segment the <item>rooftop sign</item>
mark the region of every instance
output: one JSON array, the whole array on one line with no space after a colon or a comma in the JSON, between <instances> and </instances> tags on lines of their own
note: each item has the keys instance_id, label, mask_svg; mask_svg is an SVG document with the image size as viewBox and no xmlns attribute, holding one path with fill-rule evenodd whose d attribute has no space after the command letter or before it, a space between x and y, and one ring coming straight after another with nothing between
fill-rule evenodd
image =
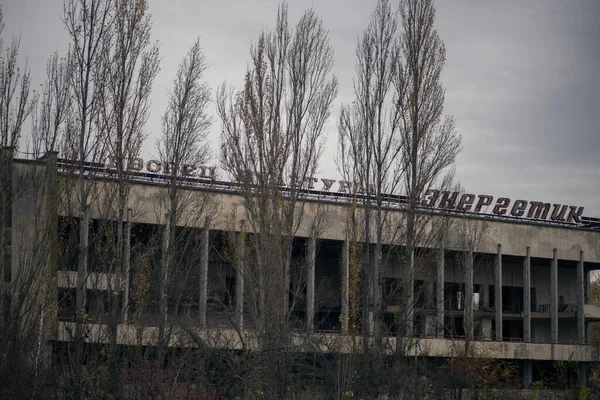
<instances>
[{"instance_id":1,"label":"rooftop sign","mask_svg":"<svg viewBox=\"0 0 600 400\"><path fill-rule=\"evenodd\" d=\"M504 216L580 224L584 207L547 203L539 201L529 201L520 199L513 201L509 198L500 197L495 200L491 195L479 195L447 191L442 191L435 189L428 189L420 201L420 206L429 208L462 212L485 213L488 207L492 206L492 215ZM310 177L306 178L305 189L312 190L319 190L325 192L351 193L351 183L342 180L338 181L331 179ZM131 158L127 164L127 169L131 171L140 171L144 169L150 173L171 174L172 164L150 159L145 164L142 158ZM216 180L216 166L199 166L186 164L181 167L178 175L186 177L193 177L201 179ZM106 167L111 168L116 167L112 159ZM321 181L320 188L315 187ZM337 181L337 186L333 187Z\"/></svg>"},{"instance_id":2,"label":"rooftop sign","mask_svg":"<svg viewBox=\"0 0 600 400\"><path fill-rule=\"evenodd\" d=\"M425 207L449 210L454 210L462 212L471 212L480 213L484 207L493 206L492 214L500 216L509 215L514 217L518 217L548 220L555 222L581 223L581 218L584 208L576 206L546 203L539 201L516 200L512 202L510 198L502 197L498 198L495 202L493 197L489 195L476 195L469 193L460 194L459 192L441 191L434 189L428 189L420 202L421 206Z\"/></svg>"}]
</instances>

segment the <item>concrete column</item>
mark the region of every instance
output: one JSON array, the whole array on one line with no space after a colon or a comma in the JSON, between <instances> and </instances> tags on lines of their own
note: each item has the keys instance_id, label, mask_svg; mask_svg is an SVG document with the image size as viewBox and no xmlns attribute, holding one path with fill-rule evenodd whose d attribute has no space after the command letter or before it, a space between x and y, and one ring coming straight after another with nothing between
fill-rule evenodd
<instances>
[{"instance_id":1,"label":"concrete column","mask_svg":"<svg viewBox=\"0 0 600 400\"><path fill-rule=\"evenodd\" d=\"M530 256L530 249L528 246L526 249L526 255L523 261L523 304L524 308L523 315L523 330L524 340L527 341L531 340L531 300L530 296L531 290L531 279Z\"/></svg>"},{"instance_id":2,"label":"concrete column","mask_svg":"<svg viewBox=\"0 0 600 400\"><path fill-rule=\"evenodd\" d=\"M10 147L2 147L0 150L0 282L11 282L13 278L12 273L12 215L13 193L13 168L14 148Z\"/></svg>"},{"instance_id":3,"label":"concrete column","mask_svg":"<svg viewBox=\"0 0 600 400\"><path fill-rule=\"evenodd\" d=\"M58 175L57 152L48 152L46 155L46 167L47 171L46 182L46 197L45 201L46 223L47 234L49 246L48 259L48 265L49 275L51 278L48 282L48 299L47 306L44 310L45 315L52 312L58 301L58 287L57 283L58 261L58 204L59 200L58 191ZM50 322L44 327L46 340L57 340L58 330L58 318L49 318Z\"/></svg>"},{"instance_id":4,"label":"concrete column","mask_svg":"<svg viewBox=\"0 0 600 400\"><path fill-rule=\"evenodd\" d=\"M131 269L131 228L132 210L128 208L125 226L124 260L125 276L122 284L123 296L123 319L125 324L128 324L129 314L128 306L129 302L129 292Z\"/></svg>"},{"instance_id":5,"label":"concrete column","mask_svg":"<svg viewBox=\"0 0 600 400\"><path fill-rule=\"evenodd\" d=\"M307 279L306 283L307 287L306 292L307 294L306 299L306 326L307 330L312 331L314 327L315 307L315 273L316 251L316 238L312 235L308 240L308 244L306 250L306 263Z\"/></svg>"},{"instance_id":6,"label":"concrete column","mask_svg":"<svg viewBox=\"0 0 600 400\"><path fill-rule=\"evenodd\" d=\"M526 389L530 389L532 385L532 361L530 360L524 360L524 369L523 380L524 388Z\"/></svg>"},{"instance_id":7,"label":"concrete column","mask_svg":"<svg viewBox=\"0 0 600 400\"><path fill-rule=\"evenodd\" d=\"M415 273L414 258L414 248L409 255L408 270L406 275L406 287L407 291L406 298L406 310L404 315L405 319L405 337L414 337L414 310L415 306L414 291L414 277Z\"/></svg>"},{"instance_id":8,"label":"concrete column","mask_svg":"<svg viewBox=\"0 0 600 400\"><path fill-rule=\"evenodd\" d=\"M553 258L551 262L551 339L554 343L558 341L558 266L557 249L553 249Z\"/></svg>"},{"instance_id":9,"label":"concrete column","mask_svg":"<svg viewBox=\"0 0 600 400\"><path fill-rule=\"evenodd\" d=\"M587 377L587 366L588 364L584 362L580 362L577 364L578 370L578 380L579 385L583 387L587 387L588 380Z\"/></svg>"},{"instance_id":10,"label":"concrete column","mask_svg":"<svg viewBox=\"0 0 600 400\"><path fill-rule=\"evenodd\" d=\"M176 227L170 227L170 220L168 212L165 216L166 221L163 228L162 243L161 270L160 292L159 305L159 311L164 322L168 321L168 297L167 288L169 276L169 259L168 254L170 247L170 231Z\"/></svg>"},{"instance_id":11,"label":"concrete column","mask_svg":"<svg viewBox=\"0 0 600 400\"><path fill-rule=\"evenodd\" d=\"M469 340L473 338L473 251L469 251L465 253L465 296L464 321L464 326L466 337Z\"/></svg>"},{"instance_id":12,"label":"concrete column","mask_svg":"<svg viewBox=\"0 0 600 400\"><path fill-rule=\"evenodd\" d=\"M347 334L349 325L349 278L350 274L349 267L349 243L347 238L342 244L341 267L341 330L343 334Z\"/></svg>"},{"instance_id":13,"label":"concrete column","mask_svg":"<svg viewBox=\"0 0 600 400\"><path fill-rule=\"evenodd\" d=\"M236 301L235 308L235 320L236 328L241 331L243 327L244 299L244 284L245 262L245 222L243 219L240 223L240 232L238 238L238 259L236 271L235 297ZM260 311L264 313L264 310Z\"/></svg>"},{"instance_id":14,"label":"concrete column","mask_svg":"<svg viewBox=\"0 0 600 400\"><path fill-rule=\"evenodd\" d=\"M444 277L445 270L444 249L439 249L437 253L436 262L437 275L436 279L437 285L436 317L437 335L438 337L443 338L444 334Z\"/></svg>"},{"instance_id":15,"label":"concrete column","mask_svg":"<svg viewBox=\"0 0 600 400\"><path fill-rule=\"evenodd\" d=\"M497 253L495 267L495 306L496 328L496 335L495 333L496 340L502 340L503 326L503 311L502 307L503 303L502 298L502 248L501 244L498 244L497 249Z\"/></svg>"},{"instance_id":16,"label":"concrete column","mask_svg":"<svg viewBox=\"0 0 600 400\"><path fill-rule=\"evenodd\" d=\"M200 267L200 279L199 286L200 284L199 303L199 324L202 329L206 328L207 324L207 309L208 287L208 275L209 253L209 228L210 220L208 216L205 216L204 226L202 231L200 243L201 248Z\"/></svg>"},{"instance_id":17,"label":"concrete column","mask_svg":"<svg viewBox=\"0 0 600 400\"><path fill-rule=\"evenodd\" d=\"M76 278L77 282L76 295L76 304L77 312L82 315L86 314L87 298L88 259L89 235L89 222L87 210L81 214L79 222L79 238L80 242L79 249L80 254L78 256L78 266Z\"/></svg>"},{"instance_id":18,"label":"concrete column","mask_svg":"<svg viewBox=\"0 0 600 400\"><path fill-rule=\"evenodd\" d=\"M585 286L584 263L584 252L580 250L580 260L577 266L577 333L579 343L586 343L585 320L585 313L584 306L585 308L584 290Z\"/></svg>"}]
</instances>

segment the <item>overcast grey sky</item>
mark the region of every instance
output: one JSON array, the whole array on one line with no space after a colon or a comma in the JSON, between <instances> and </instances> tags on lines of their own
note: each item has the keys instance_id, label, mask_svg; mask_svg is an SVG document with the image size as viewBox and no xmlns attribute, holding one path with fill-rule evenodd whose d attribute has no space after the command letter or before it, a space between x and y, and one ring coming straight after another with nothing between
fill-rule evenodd
<instances>
[{"instance_id":1,"label":"overcast grey sky","mask_svg":"<svg viewBox=\"0 0 600 400\"><path fill-rule=\"evenodd\" d=\"M447 64L442 78L446 88L446 112L454 116L463 139L463 149L457 161L457 177L467 190L473 193L584 206L586 216L600 216L600 22L600 0L437 0L437 28L447 47ZM181 58L199 34L209 66L206 77L213 90L225 80L237 86L241 83L249 57L249 46L262 29L273 27L278 1L252 0L245 1L149 0L154 23L153 36L161 45L161 72L155 82L152 99L152 114L147 127L150 137L144 149L145 159L155 154L153 137L160 128L160 116L166 105L165 96ZM367 24L375 0L325 0L319 1L289 0L290 19L294 24L305 9L312 6L322 18L336 52L335 72L341 85L327 129L327 144L320 168L320 177L335 177L336 123L339 104L351 102L356 40ZM33 83L42 83L46 60L55 49L65 52L68 41L60 19L62 0L0 0L5 14L4 42L14 35L21 35L21 57L29 59ZM211 137L217 151L219 124L216 118Z\"/></svg>"}]
</instances>

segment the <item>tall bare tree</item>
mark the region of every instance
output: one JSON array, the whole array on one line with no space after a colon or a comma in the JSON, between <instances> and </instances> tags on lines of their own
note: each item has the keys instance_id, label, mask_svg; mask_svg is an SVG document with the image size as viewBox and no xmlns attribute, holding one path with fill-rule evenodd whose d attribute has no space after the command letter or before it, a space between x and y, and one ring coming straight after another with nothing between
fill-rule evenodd
<instances>
[{"instance_id":1,"label":"tall bare tree","mask_svg":"<svg viewBox=\"0 0 600 400\"><path fill-rule=\"evenodd\" d=\"M255 45L251 47L251 59L242 91L236 92L222 85L217 95L217 111L222 124L221 145L221 162L230 177L238 183L244 206L242 218L246 220L245 254L238 257L238 275L245 281L243 294L258 333L263 352L275 351L274 362L261 372L262 378L272 383L275 392L282 396L286 389L290 358L285 356L289 343L290 316L295 306L294 292L291 287L293 239L302 221L317 231L316 214L307 215L302 190L312 187L324 137L324 125L330 115L331 105L337 93L337 79L332 75L333 51L321 20L312 9L306 11L295 26L289 24L287 5L281 4L278 9L275 29L261 33ZM307 325L312 327L313 321L307 320Z\"/></svg>"},{"instance_id":2,"label":"tall bare tree","mask_svg":"<svg viewBox=\"0 0 600 400\"><path fill-rule=\"evenodd\" d=\"M165 227L162 234L162 251L159 276L159 335L158 339L159 353L159 364L164 357L173 324L168 322L169 312L169 299L175 299L175 308L183 293L177 282L181 282L181 278L174 275L176 270L181 266L189 274L191 269L197 269L197 263L182 260L187 253L192 254L193 247L198 245L194 231L183 228L183 226L203 226L209 228L201 222L205 219L210 197L198 191L182 190L186 183L180 176L188 174L190 170L206 164L211 155L207 137L212 121L206 110L210 102L210 88L203 78L207 65L200 44L201 40L197 39L183 59L174 78L172 90L168 93L168 104L162 118L162 132L157 144L157 149L168 175L168 184L161 197L161 208L165 213Z\"/></svg>"},{"instance_id":3,"label":"tall bare tree","mask_svg":"<svg viewBox=\"0 0 600 400\"><path fill-rule=\"evenodd\" d=\"M31 135L31 152L37 157L53 152L58 151L64 138L68 123L68 118L72 117L71 110L73 98L70 91L71 78L73 67L70 53L62 58L57 51L47 60L46 71L46 79L44 83L39 103L34 114Z\"/></svg>"},{"instance_id":4,"label":"tall bare tree","mask_svg":"<svg viewBox=\"0 0 600 400\"><path fill-rule=\"evenodd\" d=\"M386 195L398 195L401 188L402 170L398 161L400 150L400 127L398 110L394 106L395 97L393 79L398 67L398 50L396 32L398 28L397 14L392 9L390 1L382 0L377 3L369 24L357 46L357 61L354 87L356 99L352 105L342 107L339 125L339 166L345 181L353 183L353 195L360 195L361 213L361 226L358 241L373 245L364 245L361 264L366 270L362 271L364 288L363 321L363 333L366 341L370 331L375 335L377 343L381 342L382 326L382 267L385 262L384 243L393 243L396 236L392 225L388 218L388 208L384 207Z\"/></svg>"},{"instance_id":5,"label":"tall bare tree","mask_svg":"<svg viewBox=\"0 0 600 400\"><path fill-rule=\"evenodd\" d=\"M108 77L114 13L112 0L65 0L63 6L63 23L69 36L72 65L72 72L69 88L69 92L72 97L72 109L65 133L62 152L63 156L76 161L71 165L68 175L64 182L61 206L77 219L71 219L73 227L79 230L77 242L77 264L76 305L74 343L75 354L67 359L64 389L72 397L84 397L90 389L90 381L84 378L84 327L87 317L87 285L89 274L88 264L90 204L96 199L100 191L86 175L94 173L88 170L88 163L99 163L105 161L107 128L106 122L102 117L102 99Z\"/></svg>"},{"instance_id":6,"label":"tall bare tree","mask_svg":"<svg viewBox=\"0 0 600 400\"><path fill-rule=\"evenodd\" d=\"M419 256L416 246L436 245L427 242L427 238L432 238L428 215L419 212L419 199L426 189L435 185L443 186L448 184L448 175L444 174L453 164L460 149L461 140L452 117L444 115L445 91L441 82L441 73L446 60L446 50L442 40L434 28L435 16L434 0L402 0L400 4L401 35L399 43L399 64L393 82L397 96L395 101L400 118L401 165L405 175L404 190L407 197L405 242L408 261L404 280L408 287L404 289L406 313L398 323L397 338L397 351L401 350L403 334L412 336L414 300L413 284Z\"/></svg>"},{"instance_id":7,"label":"tall bare tree","mask_svg":"<svg viewBox=\"0 0 600 400\"><path fill-rule=\"evenodd\" d=\"M36 98L31 99L30 76L30 71L27 65L21 67L18 62L18 58L20 43L20 38L13 38L10 44L6 49L4 54L4 42L1 35L5 25L4 22L2 9L0 6L0 119L0 147L8 147L17 148L22 128L24 122L33 110Z\"/></svg>"},{"instance_id":8,"label":"tall bare tree","mask_svg":"<svg viewBox=\"0 0 600 400\"><path fill-rule=\"evenodd\" d=\"M337 81L331 74L333 63L333 50L330 45L327 32L313 10L307 10L293 29L288 24L287 5L279 6L274 32L261 33L256 45L251 48L251 65L246 75L244 89L236 93L229 91L222 84L217 97L218 113L222 123L221 158L224 168L235 181L239 182L250 232L258 233L250 236L253 258L247 272L253 285L250 292L259 331L271 321L286 321L289 315L290 267L292 239L302 218L302 189L311 187L321 151L325 123L329 116L331 104L337 93Z\"/></svg>"},{"instance_id":9,"label":"tall bare tree","mask_svg":"<svg viewBox=\"0 0 600 400\"><path fill-rule=\"evenodd\" d=\"M109 288L111 295L111 359L109 363L112 383L117 380L117 328L125 314L129 299L122 298L122 287L129 286L128 277L129 266L125 254L126 244L124 226L127 213L130 185L130 172L142 168L134 164L147 133L144 128L147 121L150 102L149 98L154 80L159 70L159 56L158 43L151 44L151 18L146 1L126 0L116 0L114 4L114 16L111 37L112 41L108 55L111 61L108 65L107 80L101 94L102 117L106 132L107 151L116 170L116 185L108 195L116 214L108 217L116 222L116 238L110 251L113 255L109 270L116 275L115 287Z\"/></svg>"}]
</instances>

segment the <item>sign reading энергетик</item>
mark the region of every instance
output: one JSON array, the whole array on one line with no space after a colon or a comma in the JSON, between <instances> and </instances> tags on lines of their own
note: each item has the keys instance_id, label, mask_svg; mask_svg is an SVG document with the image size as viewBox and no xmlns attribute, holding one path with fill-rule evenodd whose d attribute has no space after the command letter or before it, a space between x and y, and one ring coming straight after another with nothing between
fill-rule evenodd
<instances>
[{"instance_id":1,"label":"sign reading \u044d\u043d\u0435\u0440\u0433\u0435\u0442\u0438\u043a","mask_svg":"<svg viewBox=\"0 0 600 400\"><path fill-rule=\"evenodd\" d=\"M580 218L583 212L583 207L547 203L536 201L516 200L512 203L510 198L502 197L498 198L494 204L494 198L489 195L476 195L469 193L465 193L459 196L459 192L442 191L434 189L428 189L425 193L420 203L421 206L425 207L459 211L480 213L484 207L493 206L492 214L501 216L506 215L517 217L540 219L558 222L577 223L581 223Z\"/></svg>"}]
</instances>

